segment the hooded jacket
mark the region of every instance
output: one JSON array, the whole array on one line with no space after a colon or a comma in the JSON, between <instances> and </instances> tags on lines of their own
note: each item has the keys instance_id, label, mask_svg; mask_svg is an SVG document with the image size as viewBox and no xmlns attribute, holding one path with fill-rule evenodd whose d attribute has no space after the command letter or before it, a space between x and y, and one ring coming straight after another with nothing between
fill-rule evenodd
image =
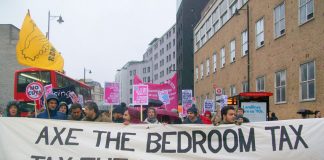
<instances>
[{"instance_id":1,"label":"hooded jacket","mask_svg":"<svg viewBox=\"0 0 324 160\"><path fill-rule=\"evenodd\" d=\"M67 117L64 113L58 112L58 103L59 105L58 97L54 94L49 94L46 98L46 106L47 106L45 110L39 114L38 113L37 118L50 119L55 119L66 120L67 118ZM57 105L55 109L53 110L48 109L48 104L50 100L52 100L53 99L57 101ZM49 115L48 114L49 111ZM50 117L48 116L50 115Z\"/></svg>"},{"instance_id":2,"label":"hooded jacket","mask_svg":"<svg viewBox=\"0 0 324 160\"><path fill-rule=\"evenodd\" d=\"M16 101L11 101L7 104L6 109L6 116L9 117L20 117L20 107L18 102ZM9 112L11 106L16 106L17 108L17 114L15 116L11 116Z\"/></svg>"}]
</instances>

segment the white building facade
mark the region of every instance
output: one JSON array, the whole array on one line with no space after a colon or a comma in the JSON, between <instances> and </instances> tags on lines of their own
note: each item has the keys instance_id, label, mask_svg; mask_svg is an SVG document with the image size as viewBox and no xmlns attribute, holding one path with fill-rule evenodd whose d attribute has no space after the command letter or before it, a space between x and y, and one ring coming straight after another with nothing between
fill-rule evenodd
<instances>
[{"instance_id":1,"label":"white building facade","mask_svg":"<svg viewBox=\"0 0 324 160\"><path fill-rule=\"evenodd\" d=\"M115 82L120 83L120 92L121 102L125 102L127 104L132 104L132 87L135 74L141 78L144 83L151 83L160 84L171 78L176 72L176 25L174 25L164 34L159 38L154 38L149 45L148 49L146 51L143 56L143 61L130 61L121 68L117 72L115 76Z\"/></svg>"}]
</instances>

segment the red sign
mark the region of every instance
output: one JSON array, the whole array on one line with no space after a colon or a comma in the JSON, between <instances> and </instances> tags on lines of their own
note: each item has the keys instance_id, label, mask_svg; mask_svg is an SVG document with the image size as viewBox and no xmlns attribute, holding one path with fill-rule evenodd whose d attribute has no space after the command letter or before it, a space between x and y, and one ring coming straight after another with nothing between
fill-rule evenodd
<instances>
[{"instance_id":1,"label":"red sign","mask_svg":"<svg viewBox=\"0 0 324 160\"><path fill-rule=\"evenodd\" d=\"M29 84L28 85L26 88L26 96L30 99L36 101L34 100L38 100L43 96L44 90L43 85L41 83L37 82L33 82Z\"/></svg>"},{"instance_id":2,"label":"red sign","mask_svg":"<svg viewBox=\"0 0 324 160\"><path fill-rule=\"evenodd\" d=\"M222 88L215 88L216 95L222 95Z\"/></svg>"},{"instance_id":3,"label":"red sign","mask_svg":"<svg viewBox=\"0 0 324 160\"><path fill-rule=\"evenodd\" d=\"M266 96L264 97L268 96L272 96L274 94L270 92L244 92L239 94L240 96L253 97L259 97Z\"/></svg>"}]
</instances>

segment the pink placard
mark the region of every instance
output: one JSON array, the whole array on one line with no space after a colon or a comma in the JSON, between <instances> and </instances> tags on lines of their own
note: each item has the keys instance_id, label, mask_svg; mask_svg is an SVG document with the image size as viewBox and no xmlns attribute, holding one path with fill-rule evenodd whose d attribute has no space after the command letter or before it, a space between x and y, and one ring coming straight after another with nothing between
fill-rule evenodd
<instances>
[{"instance_id":1,"label":"pink placard","mask_svg":"<svg viewBox=\"0 0 324 160\"><path fill-rule=\"evenodd\" d=\"M133 105L148 105L148 85L133 85Z\"/></svg>"},{"instance_id":2,"label":"pink placard","mask_svg":"<svg viewBox=\"0 0 324 160\"><path fill-rule=\"evenodd\" d=\"M113 105L121 103L120 102L120 100L119 83L114 83L108 82L106 83L105 84L105 103Z\"/></svg>"}]
</instances>

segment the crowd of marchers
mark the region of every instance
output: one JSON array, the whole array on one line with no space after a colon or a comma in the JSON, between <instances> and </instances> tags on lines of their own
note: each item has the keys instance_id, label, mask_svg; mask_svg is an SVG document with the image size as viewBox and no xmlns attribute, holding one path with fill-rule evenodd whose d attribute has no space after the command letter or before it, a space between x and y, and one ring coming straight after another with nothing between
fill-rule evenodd
<instances>
[{"instance_id":1,"label":"crowd of marchers","mask_svg":"<svg viewBox=\"0 0 324 160\"><path fill-rule=\"evenodd\" d=\"M81 104L75 103L71 104L69 108L66 102L59 102L58 97L54 94L49 94L46 98L46 104L45 102L46 109L32 117L47 119L69 120L80 121L106 122L117 123L122 123L126 125L131 124L161 124L212 124L216 126L223 124L235 124L239 125L243 123L247 123L250 122L248 118L244 117L244 108L238 108L236 109L232 106L227 106L223 107L220 111L213 115L210 111L205 111L204 114L199 114L197 109L195 105L188 109L186 117L166 117L161 120L157 118L157 113L155 107L150 107L146 108L142 115L139 110L134 109L134 107L127 107L125 103L121 103L120 105L116 105L112 111L100 111L97 104L94 102L86 102L83 107ZM19 102L15 101L10 101L6 108L5 114L0 115L6 117L20 117L20 109ZM274 112L269 119L273 121L278 120ZM315 111L315 118L321 118L321 114L320 111ZM171 110L178 114L177 110Z\"/></svg>"}]
</instances>

